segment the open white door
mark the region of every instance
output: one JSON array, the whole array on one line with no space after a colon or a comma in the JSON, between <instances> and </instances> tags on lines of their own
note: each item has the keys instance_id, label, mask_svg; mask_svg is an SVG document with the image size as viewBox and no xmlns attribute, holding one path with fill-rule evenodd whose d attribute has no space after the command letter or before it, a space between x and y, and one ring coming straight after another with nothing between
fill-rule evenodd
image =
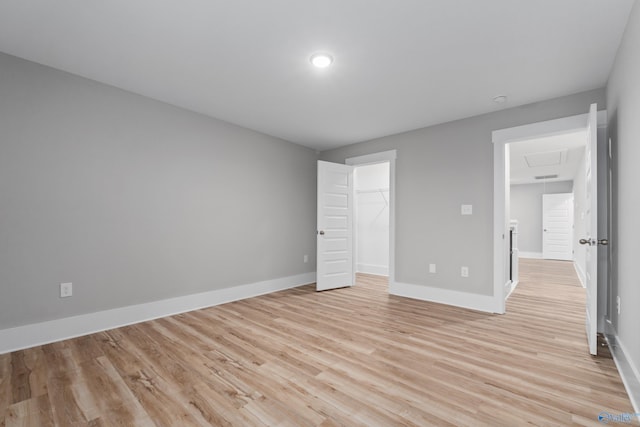
<instances>
[{"instance_id":1,"label":"open white door","mask_svg":"<svg viewBox=\"0 0 640 427\"><path fill-rule=\"evenodd\" d=\"M586 236L580 239L580 244L586 245L586 331L590 354L597 355L597 301L598 291L597 287L598 269L598 249L597 228L598 222L597 213L598 209L597 192L597 104L591 104L589 112L589 117L587 125L587 142L585 154L586 168L586 198L585 229Z\"/></svg>"},{"instance_id":2,"label":"open white door","mask_svg":"<svg viewBox=\"0 0 640 427\"><path fill-rule=\"evenodd\" d=\"M353 166L318 161L317 198L317 269L316 290L320 291L350 286L354 284L355 277L353 255L353 221L354 211Z\"/></svg>"}]
</instances>

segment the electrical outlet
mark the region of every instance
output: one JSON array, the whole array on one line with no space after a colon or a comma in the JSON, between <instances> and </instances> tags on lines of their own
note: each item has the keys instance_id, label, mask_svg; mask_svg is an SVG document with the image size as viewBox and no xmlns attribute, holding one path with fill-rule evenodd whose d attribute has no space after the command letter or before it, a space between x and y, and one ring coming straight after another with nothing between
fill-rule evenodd
<instances>
[{"instance_id":1,"label":"electrical outlet","mask_svg":"<svg viewBox=\"0 0 640 427\"><path fill-rule=\"evenodd\" d=\"M617 314L620 315L621 311L621 301L620 296L617 296L616 300L616 304Z\"/></svg>"},{"instance_id":2,"label":"electrical outlet","mask_svg":"<svg viewBox=\"0 0 640 427\"><path fill-rule=\"evenodd\" d=\"M305 254L303 257L303 261L304 263L308 263L309 258L308 255Z\"/></svg>"},{"instance_id":3,"label":"electrical outlet","mask_svg":"<svg viewBox=\"0 0 640 427\"><path fill-rule=\"evenodd\" d=\"M469 277L469 268L466 266L462 266L461 269L461 277Z\"/></svg>"},{"instance_id":4,"label":"electrical outlet","mask_svg":"<svg viewBox=\"0 0 640 427\"><path fill-rule=\"evenodd\" d=\"M60 297L62 298L71 297L73 292L72 287L72 283L61 283L60 286Z\"/></svg>"},{"instance_id":5,"label":"electrical outlet","mask_svg":"<svg viewBox=\"0 0 640 427\"><path fill-rule=\"evenodd\" d=\"M429 273L436 273L436 265L434 264L429 264Z\"/></svg>"},{"instance_id":6,"label":"electrical outlet","mask_svg":"<svg viewBox=\"0 0 640 427\"><path fill-rule=\"evenodd\" d=\"M461 215L472 215L473 211L472 209L472 205L461 205Z\"/></svg>"}]
</instances>

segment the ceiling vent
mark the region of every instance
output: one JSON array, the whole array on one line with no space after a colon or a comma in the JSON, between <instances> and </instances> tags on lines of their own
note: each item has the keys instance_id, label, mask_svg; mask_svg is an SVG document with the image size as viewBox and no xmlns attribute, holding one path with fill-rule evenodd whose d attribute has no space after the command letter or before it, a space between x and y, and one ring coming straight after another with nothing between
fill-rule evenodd
<instances>
[{"instance_id":1,"label":"ceiling vent","mask_svg":"<svg viewBox=\"0 0 640 427\"><path fill-rule=\"evenodd\" d=\"M533 177L537 180L550 179L558 178L558 176L557 174L553 174L551 175L545 175L537 176Z\"/></svg>"},{"instance_id":2,"label":"ceiling vent","mask_svg":"<svg viewBox=\"0 0 640 427\"><path fill-rule=\"evenodd\" d=\"M567 154L566 156L567 150L561 150L563 151L558 151L528 154L524 156L527 164L530 168L534 167L555 166L560 165L566 160Z\"/></svg>"}]
</instances>

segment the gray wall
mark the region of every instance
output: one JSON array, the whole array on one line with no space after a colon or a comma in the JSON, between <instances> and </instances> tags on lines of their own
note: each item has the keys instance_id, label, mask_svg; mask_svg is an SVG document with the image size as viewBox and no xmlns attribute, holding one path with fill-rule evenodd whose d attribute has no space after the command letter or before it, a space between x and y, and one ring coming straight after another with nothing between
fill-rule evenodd
<instances>
[{"instance_id":1,"label":"gray wall","mask_svg":"<svg viewBox=\"0 0 640 427\"><path fill-rule=\"evenodd\" d=\"M17 58L0 53L0 329L52 319L315 271L315 231L316 153L309 149ZM60 300L58 287L61 282L74 282L74 297ZM303 255L308 253L310 262L303 264Z\"/></svg>"},{"instance_id":2,"label":"gray wall","mask_svg":"<svg viewBox=\"0 0 640 427\"><path fill-rule=\"evenodd\" d=\"M346 158L397 148L396 190L396 281L487 295L493 295L493 147L490 134L494 130L573 115L587 113L590 103L597 102L603 109L605 102L604 88L569 96L505 110L390 136L320 153L323 160L343 163ZM473 216L460 216L460 204L473 204ZM469 266L469 278L460 278L460 266ZM428 263L437 263L437 274L428 274Z\"/></svg>"},{"instance_id":3,"label":"gray wall","mask_svg":"<svg viewBox=\"0 0 640 427\"><path fill-rule=\"evenodd\" d=\"M640 158L640 5L637 1L634 6L608 82L607 94L609 125L608 129L612 144L613 158L613 213L612 222L614 226L613 234L610 235L615 263L612 268L613 280L611 291L612 301L619 295L621 299L621 313L619 317L612 309L611 320L636 367L640 369L640 309L640 276L637 271L640 255L640 170L638 164Z\"/></svg>"},{"instance_id":4,"label":"gray wall","mask_svg":"<svg viewBox=\"0 0 640 427\"><path fill-rule=\"evenodd\" d=\"M510 213L511 219L515 219L519 221L518 249L522 252L527 252L542 253L542 194L571 193L573 188L573 181L563 181L559 182L510 185Z\"/></svg>"}]
</instances>

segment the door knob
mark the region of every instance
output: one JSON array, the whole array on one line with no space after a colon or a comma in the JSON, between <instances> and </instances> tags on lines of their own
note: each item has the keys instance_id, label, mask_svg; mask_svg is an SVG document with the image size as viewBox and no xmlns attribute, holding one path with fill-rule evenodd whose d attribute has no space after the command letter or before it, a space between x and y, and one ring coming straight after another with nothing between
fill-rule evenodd
<instances>
[{"instance_id":1,"label":"door knob","mask_svg":"<svg viewBox=\"0 0 640 427\"><path fill-rule=\"evenodd\" d=\"M326 233L322 230L321 230L317 233L320 235L324 235Z\"/></svg>"},{"instance_id":2,"label":"door knob","mask_svg":"<svg viewBox=\"0 0 640 427\"><path fill-rule=\"evenodd\" d=\"M601 245L605 246L609 244L608 239L597 239L599 240L593 239L580 239L579 242L580 244L585 245L593 246L597 245Z\"/></svg>"}]
</instances>

